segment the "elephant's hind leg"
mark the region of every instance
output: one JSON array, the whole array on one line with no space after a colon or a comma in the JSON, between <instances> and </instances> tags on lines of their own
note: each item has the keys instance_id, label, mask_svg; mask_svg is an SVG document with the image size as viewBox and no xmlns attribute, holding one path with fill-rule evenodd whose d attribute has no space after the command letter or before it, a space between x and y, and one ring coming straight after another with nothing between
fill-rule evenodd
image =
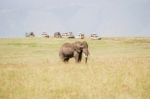
<instances>
[{"instance_id":1,"label":"elephant's hind leg","mask_svg":"<svg viewBox=\"0 0 150 99\"><path fill-rule=\"evenodd\" d=\"M64 58L63 62L64 61L66 64L69 60L69 58Z\"/></svg>"}]
</instances>

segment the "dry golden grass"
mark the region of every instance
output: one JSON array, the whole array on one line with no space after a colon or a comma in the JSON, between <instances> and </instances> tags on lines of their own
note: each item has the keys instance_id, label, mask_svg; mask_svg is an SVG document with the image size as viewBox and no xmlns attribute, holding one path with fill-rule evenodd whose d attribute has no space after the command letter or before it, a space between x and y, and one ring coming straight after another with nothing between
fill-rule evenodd
<instances>
[{"instance_id":1,"label":"dry golden grass","mask_svg":"<svg viewBox=\"0 0 150 99\"><path fill-rule=\"evenodd\" d=\"M105 38L101 40L92 40L86 39L89 44L90 56L87 65L83 62L79 64L75 64L72 58L67 65L61 62L58 56L58 51L61 45L65 42L72 42L78 39L58 39L50 38L52 39L40 38L25 38L21 39L0 39L0 99L150 99L150 38Z\"/></svg>"}]
</instances>

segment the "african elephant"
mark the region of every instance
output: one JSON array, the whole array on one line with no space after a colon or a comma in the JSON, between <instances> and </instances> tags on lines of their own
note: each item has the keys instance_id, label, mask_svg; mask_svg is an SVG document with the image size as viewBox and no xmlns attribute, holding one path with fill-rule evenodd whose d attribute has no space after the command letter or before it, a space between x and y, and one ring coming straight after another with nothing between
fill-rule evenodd
<instances>
[{"instance_id":1,"label":"african elephant","mask_svg":"<svg viewBox=\"0 0 150 99\"><path fill-rule=\"evenodd\" d=\"M63 62L68 62L70 58L74 57L75 58L75 62L77 63L81 62L82 58L82 52L85 57L85 63L87 63L87 59L89 54L88 45L86 41L80 42L81 41L77 41L73 43L64 43L61 47L59 53L59 55Z\"/></svg>"}]
</instances>

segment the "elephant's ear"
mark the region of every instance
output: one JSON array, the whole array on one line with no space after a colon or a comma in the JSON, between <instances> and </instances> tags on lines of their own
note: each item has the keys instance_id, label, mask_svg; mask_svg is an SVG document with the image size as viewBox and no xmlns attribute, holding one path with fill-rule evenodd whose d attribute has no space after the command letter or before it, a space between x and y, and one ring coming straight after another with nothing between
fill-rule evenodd
<instances>
[{"instance_id":1,"label":"elephant's ear","mask_svg":"<svg viewBox=\"0 0 150 99\"><path fill-rule=\"evenodd\" d=\"M73 42L73 47L75 51L80 52L81 52L84 46L83 45L81 42L75 42L74 44Z\"/></svg>"}]
</instances>

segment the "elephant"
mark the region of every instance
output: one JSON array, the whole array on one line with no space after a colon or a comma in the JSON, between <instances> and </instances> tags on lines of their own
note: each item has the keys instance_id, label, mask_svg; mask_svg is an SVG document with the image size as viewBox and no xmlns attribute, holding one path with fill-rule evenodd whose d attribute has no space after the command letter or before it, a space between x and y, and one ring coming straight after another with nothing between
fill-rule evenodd
<instances>
[{"instance_id":1,"label":"elephant","mask_svg":"<svg viewBox=\"0 0 150 99\"><path fill-rule=\"evenodd\" d=\"M89 55L88 44L86 41L80 42L82 41L77 41L73 43L64 43L61 47L59 52L59 56L64 63L65 61L65 63L69 61L69 59L74 57L75 58L75 62L78 63L80 63L82 59L82 53L85 57L85 63L87 63L88 55Z\"/></svg>"}]
</instances>

